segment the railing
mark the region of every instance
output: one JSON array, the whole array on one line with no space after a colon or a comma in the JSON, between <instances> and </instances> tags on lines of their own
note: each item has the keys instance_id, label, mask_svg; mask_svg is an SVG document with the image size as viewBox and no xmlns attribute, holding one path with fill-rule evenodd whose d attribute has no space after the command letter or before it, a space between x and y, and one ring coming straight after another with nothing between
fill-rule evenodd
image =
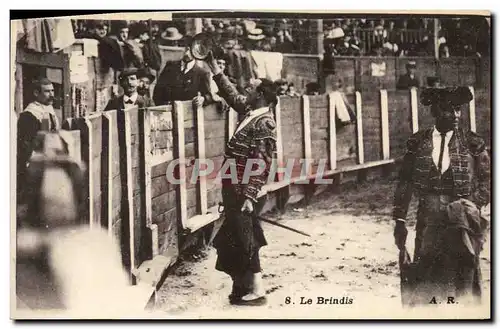
<instances>
[{"instance_id":1,"label":"railing","mask_svg":"<svg viewBox=\"0 0 500 329\"><path fill-rule=\"evenodd\" d=\"M408 45L410 44L417 45L423 41L425 36L429 37L430 40L432 40L432 35L429 35L429 32L423 29L415 30L409 30L399 29L390 31L386 30L387 40L392 43L396 43L400 49L404 45ZM373 49L374 45L381 45L383 39L378 37L373 29L360 29L356 31L356 36L360 39L362 43L363 48L362 54L369 55Z\"/></svg>"}]
</instances>

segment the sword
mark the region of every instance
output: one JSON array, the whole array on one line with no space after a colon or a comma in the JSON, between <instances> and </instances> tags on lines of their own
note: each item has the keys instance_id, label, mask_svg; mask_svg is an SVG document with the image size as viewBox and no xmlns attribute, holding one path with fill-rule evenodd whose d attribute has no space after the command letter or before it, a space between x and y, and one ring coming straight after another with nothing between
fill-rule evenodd
<instances>
[{"instance_id":1,"label":"sword","mask_svg":"<svg viewBox=\"0 0 500 329\"><path fill-rule=\"evenodd\" d=\"M300 234L306 236L311 237L310 235L304 232L285 225L271 220L258 215L256 217L262 221L280 227ZM222 202L219 203L218 212L220 213L224 212Z\"/></svg>"},{"instance_id":2,"label":"sword","mask_svg":"<svg viewBox=\"0 0 500 329\"><path fill-rule=\"evenodd\" d=\"M306 236L311 237L310 235L304 232L285 225L283 224L278 223L278 222L267 219L261 216L258 216L256 217L262 221L263 221L276 226L281 227L286 229L300 234Z\"/></svg>"}]
</instances>

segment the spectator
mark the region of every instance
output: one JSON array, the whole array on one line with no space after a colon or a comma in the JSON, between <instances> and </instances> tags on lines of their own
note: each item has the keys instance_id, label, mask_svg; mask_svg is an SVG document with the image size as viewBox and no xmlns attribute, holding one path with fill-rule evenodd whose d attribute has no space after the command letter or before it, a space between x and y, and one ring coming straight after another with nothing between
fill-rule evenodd
<instances>
[{"instance_id":1,"label":"spectator","mask_svg":"<svg viewBox=\"0 0 500 329\"><path fill-rule=\"evenodd\" d=\"M80 37L86 38L90 38L95 39L99 41L103 39L108 33L109 28L107 23L103 20L93 20L89 22L88 31L82 36Z\"/></svg>"},{"instance_id":2,"label":"spectator","mask_svg":"<svg viewBox=\"0 0 500 329\"><path fill-rule=\"evenodd\" d=\"M287 95L293 97L300 97L300 95L296 90L294 83L289 83L288 89L287 91Z\"/></svg>"},{"instance_id":3,"label":"spectator","mask_svg":"<svg viewBox=\"0 0 500 329\"><path fill-rule=\"evenodd\" d=\"M292 53L294 49L294 42L290 28L287 20L283 19L279 25L276 31L276 51L284 53Z\"/></svg>"},{"instance_id":4,"label":"spectator","mask_svg":"<svg viewBox=\"0 0 500 329\"><path fill-rule=\"evenodd\" d=\"M220 70L226 75L229 81L233 86L237 87L237 83L235 79L229 76L227 70L227 58L223 50L220 48L213 52L214 57ZM219 108L223 111L227 111L230 107L224 98L220 94L220 92L212 76L210 80L211 82L211 88L213 101L218 104Z\"/></svg>"},{"instance_id":5,"label":"spectator","mask_svg":"<svg viewBox=\"0 0 500 329\"><path fill-rule=\"evenodd\" d=\"M147 67L145 67L138 72L139 83L137 89L138 94L146 99L146 103L147 102L153 103L151 99L151 83L153 83L155 79L155 75L151 69Z\"/></svg>"},{"instance_id":6,"label":"spectator","mask_svg":"<svg viewBox=\"0 0 500 329\"><path fill-rule=\"evenodd\" d=\"M149 27L144 22L140 22L131 26L131 36L135 42L134 47L138 47L143 58L143 63L144 64L136 67L140 68L144 65L156 71L160 69L161 65L161 54L158 45L152 38L150 35Z\"/></svg>"},{"instance_id":7,"label":"spectator","mask_svg":"<svg viewBox=\"0 0 500 329\"><path fill-rule=\"evenodd\" d=\"M160 31L160 23L155 21L151 23L151 38L157 45L160 41L161 34Z\"/></svg>"},{"instance_id":8,"label":"spectator","mask_svg":"<svg viewBox=\"0 0 500 329\"><path fill-rule=\"evenodd\" d=\"M435 76L430 76L432 77L427 77L427 86L431 88L439 88L440 86L440 81L439 77Z\"/></svg>"},{"instance_id":9,"label":"spectator","mask_svg":"<svg viewBox=\"0 0 500 329\"><path fill-rule=\"evenodd\" d=\"M448 45L446 43L439 45L439 58L449 58L450 56L450 51Z\"/></svg>"},{"instance_id":10,"label":"spectator","mask_svg":"<svg viewBox=\"0 0 500 329\"><path fill-rule=\"evenodd\" d=\"M284 79L279 79L275 81L275 83L277 91L277 95L280 96L286 96L289 88L288 82Z\"/></svg>"},{"instance_id":11,"label":"spectator","mask_svg":"<svg viewBox=\"0 0 500 329\"><path fill-rule=\"evenodd\" d=\"M258 28L253 29L248 31L247 40L247 49L250 50L262 51L263 49L263 40L265 39L265 35L263 33L262 29Z\"/></svg>"},{"instance_id":12,"label":"spectator","mask_svg":"<svg viewBox=\"0 0 500 329\"><path fill-rule=\"evenodd\" d=\"M139 82L138 77L140 73L137 68L128 68L123 70L119 77L119 83L123 90L123 94L121 96L111 99L108 103L104 111L119 110L136 107L143 108L147 107L154 106L154 104L149 97L146 98L138 93Z\"/></svg>"},{"instance_id":13,"label":"spectator","mask_svg":"<svg viewBox=\"0 0 500 329\"><path fill-rule=\"evenodd\" d=\"M420 87L420 83L418 78L416 75L416 62L414 61L409 61L406 65L406 73L400 77L397 83L397 89L401 90L408 89L415 87L417 88Z\"/></svg>"},{"instance_id":14,"label":"spectator","mask_svg":"<svg viewBox=\"0 0 500 329\"><path fill-rule=\"evenodd\" d=\"M124 49L125 44L124 41L128 39L128 33L129 29L126 21L118 21L114 23L114 33L108 36L108 34L100 39L98 49L101 62L101 68L103 72L108 72L110 68L118 71L124 69L127 65L125 58L126 56Z\"/></svg>"},{"instance_id":15,"label":"spectator","mask_svg":"<svg viewBox=\"0 0 500 329\"><path fill-rule=\"evenodd\" d=\"M309 82L311 83L306 84L306 95L319 95L320 93L320 86L318 83L314 82Z\"/></svg>"},{"instance_id":16,"label":"spectator","mask_svg":"<svg viewBox=\"0 0 500 329\"><path fill-rule=\"evenodd\" d=\"M154 103L158 105L164 105L177 100L180 101L193 100L194 106L199 106L206 105L212 102L210 78L210 71L197 65L194 58L191 53L190 46L186 46L184 52L182 59L178 61L167 62L157 81L154 91L153 96ZM191 44L188 39L187 44Z\"/></svg>"},{"instance_id":17,"label":"spectator","mask_svg":"<svg viewBox=\"0 0 500 329\"><path fill-rule=\"evenodd\" d=\"M129 27L127 21L117 21L115 26L116 32L112 37L118 41L121 46L123 46L123 44L129 37Z\"/></svg>"}]
</instances>

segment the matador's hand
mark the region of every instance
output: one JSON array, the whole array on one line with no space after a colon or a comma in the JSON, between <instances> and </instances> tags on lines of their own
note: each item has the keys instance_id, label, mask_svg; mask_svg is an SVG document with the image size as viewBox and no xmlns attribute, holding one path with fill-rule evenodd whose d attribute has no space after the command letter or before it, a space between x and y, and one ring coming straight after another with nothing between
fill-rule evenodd
<instances>
[{"instance_id":1,"label":"matador's hand","mask_svg":"<svg viewBox=\"0 0 500 329\"><path fill-rule=\"evenodd\" d=\"M249 199L245 199L245 200L242 206L241 211L241 212L245 212L252 213L254 208L253 207L253 202Z\"/></svg>"}]
</instances>

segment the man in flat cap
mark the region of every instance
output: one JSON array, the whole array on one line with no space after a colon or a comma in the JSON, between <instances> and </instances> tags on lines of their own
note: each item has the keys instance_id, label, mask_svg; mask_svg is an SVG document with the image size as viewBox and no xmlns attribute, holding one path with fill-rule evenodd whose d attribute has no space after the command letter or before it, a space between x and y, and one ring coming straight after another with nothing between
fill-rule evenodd
<instances>
[{"instance_id":1,"label":"man in flat cap","mask_svg":"<svg viewBox=\"0 0 500 329\"><path fill-rule=\"evenodd\" d=\"M135 68L127 68L122 71L119 77L119 83L123 90L123 95L110 100L107 105L104 111L116 110L120 110L135 107L143 108L150 107L154 106L154 102L150 98L146 98L138 93L139 82L138 78L140 74L139 70Z\"/></svg>"},{"instance_id":2,"label":"man in flat cap","mask_svg":"<svg viewBox=\"0 0 500 329\"><path fill-rule=\"evenodd\" d=\"M420 87L420 82L417 76L416 75L416 62L414 61L409 61L406 65L406 73L400 77L397 83L397 89L402 90L409 89L413 87L417 87L416 88Z\"/></svg>"},{"instance_id":3,"label":"man in flat cap","mask_svg":"<svg viewBox=\"0 0 500 329\"><path fill-rule=\"evenodd\" d=\"M416 278L406 303L410 305L448 303L450 298L461 304L480 300L481 290L479 258L487 225L487 221L481 216L481 208L490 203L490 160L485 141L474 132L463 130L459 125L461 106L472 100L473 96L467 86L454 88L425 88L421 94L421 103L430 108L436 123L433 127L421 130L411 136L407 142L407 150L401 166L399 179L394 198L393 216L395 223L394 235L396 244L400 251L400 264L402 272L410 262L408 253L405 246L407 234L406 218L409 205L414 191L419 196L417 216L415 246L412 277Z\"/></svg>"}]
</instances>

